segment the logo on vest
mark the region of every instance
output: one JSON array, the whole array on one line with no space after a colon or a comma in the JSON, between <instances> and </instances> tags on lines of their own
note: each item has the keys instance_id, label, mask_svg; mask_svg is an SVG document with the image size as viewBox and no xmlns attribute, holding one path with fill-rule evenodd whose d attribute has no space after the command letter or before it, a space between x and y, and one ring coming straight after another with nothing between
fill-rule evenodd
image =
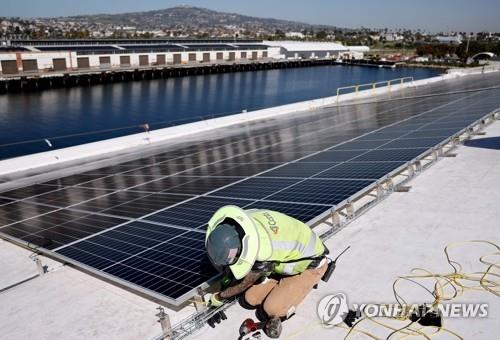
<instances>
[{"instance_id":1,"label":"logo on vest","mask_svg":"<svg viewBox=\"0 0 500 340\"><path fill-rule=\"evenodd\" d=\"M275 220L268 212L264 212L263 215L267 219L269 226L269 227L274 234L276 234L279 232L279 228Z\"/></svg>"}]
</instances>

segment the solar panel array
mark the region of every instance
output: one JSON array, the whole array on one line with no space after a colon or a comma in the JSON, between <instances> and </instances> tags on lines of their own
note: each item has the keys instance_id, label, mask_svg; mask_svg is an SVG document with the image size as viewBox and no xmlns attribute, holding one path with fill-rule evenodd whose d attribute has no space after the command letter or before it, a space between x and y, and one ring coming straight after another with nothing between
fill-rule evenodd
<instances>
[{"instance_id":1,"label":"solar panel array","mask_svg":"<svg viewBox=\"0 0 500 340\"><path fill-rule=\"evenodd\" d=\"M70 51L75 51L81 53L98 51L102 52L119 53L148 52L160 51L171 52L192 51L239 50L265 50L268 46L261 44L241 44L237 45L217 43L206 43L202 44L198 43L194 44L190 43L184 44L185 43L173 44L164 43L162 44L129 44L107 45L78 45L56 46L37 46L36 48L41 51L59 51L63 50ZM25 49L19 48L21 50Z\"/></svg>"},{"instance_id":2,"label":"solar panel array","mask_svg":"<svg viewBox=\"0 0 500 340\"><path fill-rule=\"evenodd\" d=\"M199 287L213 279L216 274L206 257L204 242L206 224L211 215L222 206L232 203L248 210L252 208L277 210L307 222L370 186L393 171L407 164L500 106L500 91L494 90L360 106L332 108L316 116L301 120L294 126L275 126L263 131L261 135L250 133L203 142L203 148L192 145L179 149L6 192L0 194L0 234L50 250L55 256L133 288L174 304L182 303Z\"/></svg>"}]
</instances>

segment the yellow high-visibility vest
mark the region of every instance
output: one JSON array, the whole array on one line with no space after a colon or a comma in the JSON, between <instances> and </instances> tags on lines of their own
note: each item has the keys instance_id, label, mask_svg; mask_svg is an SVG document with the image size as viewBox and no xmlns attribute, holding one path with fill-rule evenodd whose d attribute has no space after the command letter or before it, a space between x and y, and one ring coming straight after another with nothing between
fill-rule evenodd
<instances>
[{"instance_id":1,"label":"yellow high-visibility vest","mask_svg":"<svg viewBox=\"0 0 500 340\"><path fill-rule=\"evenodd\" d=\"M276 211L260 209L244 210L235 206L226 206L219 209L209 221L206 237L220 224L229 218L238 223L244 231L245 235L242 240L242 251L236 263L229 266L236 279L241 279L249 273L256 261L263 262L269 261L276 262L274 273L285 275L293 275L298 274L306 270L311 262L310 259L300 261L300 259L320 256L325 252L325 248L321 240L311 229L308 225L296 219Z\"/></svg>"}]
</instances>

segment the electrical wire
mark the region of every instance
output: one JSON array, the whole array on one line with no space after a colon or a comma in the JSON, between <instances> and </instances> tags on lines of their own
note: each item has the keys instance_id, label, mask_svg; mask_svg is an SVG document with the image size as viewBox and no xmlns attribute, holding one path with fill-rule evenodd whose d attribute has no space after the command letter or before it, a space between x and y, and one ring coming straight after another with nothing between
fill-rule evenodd
<instances>
[{"instance_id":1,"label":"electrical wire","mask_svg":"<svg viewBox=\"0 0 500 340\"><path fill-rule=\"evenodd\" d=\"M423 306L436 307L443 302L450 302L468 291L482 291L500 297L500 274L492 271L500 268L500 247L493 242L482 240L467 241L451 243L445 246L444 251L447 262L452 269L449 273L440 274L421 268L415 268L411 270L409 275L397 277L393 284L393 293L396 301L403 310L399 316L379 316L373 317L363 316L350 327L342 323L334 327L346 330L345 340L350 339L353 334L363 335L376 340L390 340L399 335L399 339L417 336L430 340L435 336L445 333L461 340L462 336L455 332L442 326L423 326L418 323L422 316L415 321L410 322L411 310L407 305L406 300L401 292L399 287L402 282L410 282L426 291L426 293L432 296L432 302ZM471 244L486 245L495 250L483 255L479 259L479 263L485 266L484 270L477 272L467 273L463 271L463 266L451 257L449 250ZM372 330L374 326L390 332L386 337L376 336ZM386 322L391 320L397 322L408 322L402 327L396 328ZM316 322L287 337L291 338L320 323ZM421 281L434 279L433 290L427 288Z\"/></svg>"}]
</instances>

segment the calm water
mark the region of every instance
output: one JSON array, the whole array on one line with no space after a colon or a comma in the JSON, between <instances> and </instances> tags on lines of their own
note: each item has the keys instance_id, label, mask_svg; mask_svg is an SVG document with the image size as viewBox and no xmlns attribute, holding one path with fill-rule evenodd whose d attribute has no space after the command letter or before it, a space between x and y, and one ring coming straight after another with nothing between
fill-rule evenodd
<instances>
[{"instance_id":1,"label":"calm water","mask_svg":"<svg viewBox=\"0 0 500 340\"><path fill-rule=\"evenodd\" d=\"M343 66L325 66L319 67L287 69L185 77L147 81L122 83L46 91L37 93L0 95L0 159L49 150L49 146L43 140L49 138L54 148L64 147L142 131L137 125L148 123L152 129L188 122L215 115L223 115L279 105L333 95L338 87L410 76L421 79L437 75L441 71L428 69L385 69ZM12 145L5 145L26 141L30 142Z\"/></svg>"}]
</instances>

